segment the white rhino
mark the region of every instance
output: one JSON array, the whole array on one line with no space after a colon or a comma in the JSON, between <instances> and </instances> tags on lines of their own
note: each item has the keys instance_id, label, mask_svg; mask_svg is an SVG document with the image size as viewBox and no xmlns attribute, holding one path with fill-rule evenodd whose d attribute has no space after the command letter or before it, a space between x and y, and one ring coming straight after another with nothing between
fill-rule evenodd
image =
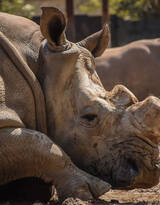
<instances>
[{"instance_id":1,"label":"white rhino","mask_svg":"<svg viewBox=\"0 0 160 205\"><path fill-rule=\"evenodd\" d=\"M64 15L56 8L47 7L42 9L42 13L40 27L31 21L24 18L2 13L0 15L0 128L0 184L5 184L11 181L27 177L37 177L54 184L60 197L75 196L84 199L88 199L99 196L109 190L110 186L108 182L114 187L128 189L139 187L151 187L159 182L159 151L158 146L160 139L160 100L155 97L149 97L142 102L138 102L137 98L125 87L120 85L116 86L111 92L107 92L103 87L96 73L94 58L102 54L108 43L109 35L107 26L102 30L75 44L67 40L64 33L66 25Z\"/></svg>"},{"instance_id":2,"label":"white rhino","mask_svg":"<svg viewBox=\"0 0 160 205\"><path fill-rule=\"evenodd\" d=\"M122 84L126 86L135 94L137 98L141 100L150 95L154 95L155 96L160 97L160 83L159 79L160 73L160 38L156 38L158 39L142 40L135 41L124 46L114 48L110 48L105 51L102 56L96 59L96 69L99 76L105 88L110 90L117 84Z\"/></svg>"}]
</instances>

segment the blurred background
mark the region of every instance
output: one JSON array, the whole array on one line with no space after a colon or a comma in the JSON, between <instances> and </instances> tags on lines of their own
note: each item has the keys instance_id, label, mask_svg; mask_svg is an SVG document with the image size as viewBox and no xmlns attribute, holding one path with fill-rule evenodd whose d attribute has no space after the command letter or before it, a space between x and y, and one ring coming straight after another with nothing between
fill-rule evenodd
<instances>
[{"instance_id":1,"label":"blurred background","mask_svg":"<svg viewBox=\"0 0 160 205\"><path fill-rule=\"evenodd\" d=\"M102 28L103 24L108 23L110 26L112 39L111 40L111 47L121 46L135 40L144 39L149 39L153 38L160 37L160 0L0 0L0 11L5 12L12 13L18 15L24 16L33 20L39 24L39 17L41 13L40 6L53 6L57 7L62 10L65 14L67 18L68 22L67 31L67 35L69 39L75 42L80 40L92 33L97 31Z\"/></svg>"}]
</instances>

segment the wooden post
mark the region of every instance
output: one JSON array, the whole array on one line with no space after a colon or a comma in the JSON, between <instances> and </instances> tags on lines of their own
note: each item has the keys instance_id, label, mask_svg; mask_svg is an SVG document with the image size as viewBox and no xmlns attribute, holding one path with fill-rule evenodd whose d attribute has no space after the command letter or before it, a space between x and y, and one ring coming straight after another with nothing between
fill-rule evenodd
<instances>
[{"instance_id":1,"label":"wooden post","mask_svg":"<svg viewBox=\"0 0 160 205\"><path fill-rule=\"evenodd\" d=\"M2 0L0 0L0 10L2 7Z\"/></svg>"},{"instance_id":2,"label":"wooden post","mask_svg":"<svg viewBox=\"0 0 160 205\"><path fill-rule=\"evenodd\" d=\"M160 9L160 0L154 0L154 3L157 9Z\"/></svg>"},{"instance_id":3,"label":"wooden post","mask_svg":"<svg viewBox=\"0 0 160 205\"><path fill-rule=\"evenodd\" d=\"M66 12L68 21L67 24L67 32L69 40L75 41L76 40L75 35L75 31L74 16L74 5L73 0L66 0Z\"/></svg>"},{"instance_id":4,"label":"wooden post","mask_svg":"<svg viewBox=\"0 0 160 205\"><path fill-rule=\"evenodd\" d=\"M106 24L109 24L110 19L109 18L109 0L102 0L102 26ZM111 39L108 45L108 47L112 47L112 46L111 43L112 45L111 41Z\"/></svg>"},{"instance_id":5,"label":"wooden post","mask_svg":"<svg viewBox=\"0 0 160 205\"><path fill-rule=\"evenodd\" d=\"M102 25L106 24L107 23L108 25L109 21L109 0L102 0Z\"/></svg>"}]
</instances>

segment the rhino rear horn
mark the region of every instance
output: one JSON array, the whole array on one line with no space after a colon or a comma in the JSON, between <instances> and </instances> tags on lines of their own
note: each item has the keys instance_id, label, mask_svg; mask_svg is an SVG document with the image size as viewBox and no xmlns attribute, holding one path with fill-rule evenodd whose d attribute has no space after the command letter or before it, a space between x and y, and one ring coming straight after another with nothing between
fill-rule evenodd
<instances>
[{"instance_id":1,"label":"rhino rear horn","mask_svg":"<svg viewBox=\"0 0 160 205\"><path fill-rule=\"evenodd\" d=\"M96 33L89 36L83 40L77 43L77 45L79 45L87 49L92 53L94 57L98 57L98 56L102 55L102 54L107 47L110 39L110 34L108 25L105 25L103 29L97 32Z\"/></svg>"},{"instance_id":2,"label":"rhino rear horn","mask_svg":"<svg viewBox=\"0 0 160 205\"><path fill-rule=\"evenodd\" d=\"M40 27L42 35L44 36L53 47L58 47L62 46L66 44L65 30L66 26L66 21L64 15L59 9L52 7L42 7L42 15L40 21Z\"/></svg>"}]
</instances>

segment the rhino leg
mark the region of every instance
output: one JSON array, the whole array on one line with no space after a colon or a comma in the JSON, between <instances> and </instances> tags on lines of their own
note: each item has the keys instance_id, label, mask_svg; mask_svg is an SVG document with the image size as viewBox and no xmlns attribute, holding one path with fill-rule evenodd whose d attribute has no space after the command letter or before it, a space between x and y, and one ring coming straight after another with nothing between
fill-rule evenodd
<instances>
[{"instance_id":1,"label":"rhino leg","mask_svg":"<svg viewBox=\"0 0 160 205\"><path fill-rule=\"evenodd\" d=\"M98 197L110 189L110 185L80 170L73 164L68 156L56 145L45 135L39 132L23 128L4 128L0 130L0 184L4 184L14 180L26 177L38 177L42 178L45 182L52 182L56 186L58 194L60 198L64 198L70 196L74 196L83 199L87 200L94 197Z\"/></svg>"}]
</instances>

